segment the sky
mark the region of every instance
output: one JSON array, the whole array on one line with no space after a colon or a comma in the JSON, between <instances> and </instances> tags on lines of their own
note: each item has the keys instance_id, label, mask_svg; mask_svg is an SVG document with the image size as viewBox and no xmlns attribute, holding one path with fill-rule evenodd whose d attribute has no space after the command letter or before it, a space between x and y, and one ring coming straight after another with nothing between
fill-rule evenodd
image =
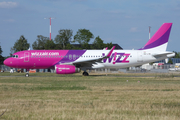
<instances>
[{"instance_id":1,"label":"sky","mask_svg":"<svg viewBox=\"0 0 180 120\"><path fill-rule=\"evenodd\" d=\"M14 44L23 34L30 44L32 50L32 43L37 40L37 35L42 35L49 38L49 29L50 19L43 19L51 17L54 18L51 22L52 39L54 39L58 33L60 29L73 29L73 36L77 33L78 29L87 29L91 31L94 35L94 39L91 39L90 44L94 41L95 37L99 36L105 43L110 43L110 42L118 44L124 49L138 49L144 46L147 42L149 38L149 26L151 26L151 36L155 33L162 24L169 22L173 23L170 36L167 50L180 52L179 45L180 47L180 41L179 37L180 33L180 0L116 0L0 0L0 45L3 51L2 56L9 56L10 52L10 48L14 46Z\"/></svg>"}]
</instances>

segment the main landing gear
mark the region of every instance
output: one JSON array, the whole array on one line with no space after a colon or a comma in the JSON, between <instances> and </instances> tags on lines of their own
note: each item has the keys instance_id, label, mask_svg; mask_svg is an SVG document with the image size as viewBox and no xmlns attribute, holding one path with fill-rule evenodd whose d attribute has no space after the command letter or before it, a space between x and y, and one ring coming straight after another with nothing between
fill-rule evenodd
<instances>
[{"instance_id":1,"label":"main landing gear","mask_svg":"<svg viewBox=\"0 0 180 120\"><path fill-rule=\"evenodd\" d=\"M83 74L85 76L89 76L88 72L84 71Z\"/></svg>"}]
</instances>

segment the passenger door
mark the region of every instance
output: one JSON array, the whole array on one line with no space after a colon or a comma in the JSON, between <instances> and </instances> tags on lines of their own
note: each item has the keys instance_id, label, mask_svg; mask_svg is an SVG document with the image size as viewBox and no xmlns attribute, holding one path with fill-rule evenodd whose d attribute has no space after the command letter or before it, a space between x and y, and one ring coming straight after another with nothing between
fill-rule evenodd
<instances>
[{"instance_id":1,"label":"passenger door","mask_svg":"<svg viewBox=\"0 0 180 120\"><path fill-rule=\"evenodd\" d=\"M24 62L29 62L29 52L24 52Z\"/></svg>"}]
</instances>

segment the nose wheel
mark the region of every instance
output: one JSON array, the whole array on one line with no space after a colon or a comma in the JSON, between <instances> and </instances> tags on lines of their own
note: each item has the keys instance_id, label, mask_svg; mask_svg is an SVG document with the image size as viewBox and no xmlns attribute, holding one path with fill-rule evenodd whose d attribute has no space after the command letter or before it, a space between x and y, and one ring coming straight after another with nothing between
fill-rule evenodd
<instances>
[{"instance_id":1,"label":"nose wheel","mask_svg":"<svg viewBox=\"0 0 180 120\"><path fill-rule=\"evenodd\" d=\"M29 70L28 68L25 76L25 77L29 77Z\"/></svg>"},{"instance_id":2,"label":"nose wheel","mask_svg":"<svg viewBox=\"0 0 180 120\"><path fill-rule=\"evenodd\" d=\"M29 73L26 73L25 77L29 77Z\"/></svg>"}]
</instances>

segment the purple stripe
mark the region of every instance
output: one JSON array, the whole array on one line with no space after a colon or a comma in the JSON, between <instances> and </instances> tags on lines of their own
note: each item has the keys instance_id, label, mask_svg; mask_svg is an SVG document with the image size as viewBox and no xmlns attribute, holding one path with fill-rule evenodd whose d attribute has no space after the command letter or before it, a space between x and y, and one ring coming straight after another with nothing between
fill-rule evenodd
<instances>
[{"instance_id":1,"label":"purple stripe","mask_svg":"<svg viewBox=\"0 0 180 120\"><path fill-rule=\"evenodd\" d=\"M161 45L167 43L169 38L171 27L165 32L167 33L164 34L158 39L152 43L143 47L144 48L140 48L139 50L143 50L153 48Z\"/></svg>"},{"instance_id":2,"label":"purple stripe","mask_svg":"<svg viewBox=\"0 0 180 120\"><path fill-rule=\"evenodd\" d=\"M79 57L80 56L82 56L86 51L87 50L69 50L67 54L66 53L65 58L64 58L58 62L62 63L66 63L65 62L67 63L68 62L72 62L76 61ZM66 58L66 56L67 56L67 57Z\"/></svg>"}]
</instances>

